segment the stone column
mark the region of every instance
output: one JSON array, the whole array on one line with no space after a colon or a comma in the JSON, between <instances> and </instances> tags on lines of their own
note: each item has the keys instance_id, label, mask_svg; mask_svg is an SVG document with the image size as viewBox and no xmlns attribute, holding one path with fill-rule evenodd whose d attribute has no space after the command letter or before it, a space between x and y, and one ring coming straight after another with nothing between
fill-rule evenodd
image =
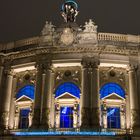
<instances>
[{"instance_id":1,"label":"stone column","mask_svg":"<svg viewBox=\"0 0 140 140\"><path fill-rule=\"evenodd\" d=\"M129 92L130 94L129 89L129 71L126 71L125 79L126 83L126 96L125 94L126 102L126 127L128 131L128 133L131 128L131 116L130 103L130 99Z\"/></svg>"},{"instance_id":2,"label":"stone column","mask_svg":"<svg viewBox=\"0 0 140 140\"><path fill-rule=\"evenodd\" d=\"M17 79L15 75L13 79L12 93L11 98L10 111L9 124L9 129L14 129L14 125L15 113L15 99L16 101L15 97L15 93L17 81Z\"/></svg>"},{"instance_id":3,"label":"stone column","mask_svg":"<svg viewBox=\"0 0 140 140\"><path fill-rule=\"evenodd\" d=\"M0 66L0 88L1 86L2 77L3 73L4 67L2 66Z\"/></svg>"},{"instance_id":4,"label":"stone column","mask_svg":"<svg viewBox=\"0 0 140 140\"><path fill-rule=\"evenodd\" d=\"M55 127L55 123L54 125L55 119L54 120L55 115L55 99L54 86L54 82L55 76L54 78L55 75L53 71L52 70L51 77L51 105L50 116L51 126L49 127L54 128Z\"/></svg>"},{"instance_id":5,"label":"stone column","mask_svg":"<svg viewBox=\"0 0 140 140\"><path fill-rule=\"evenodd\" d=\"M81 102L81 127L82 129L89 128L90 122L90 114L91 116L90 111L90 97L89 88L90 84L89 79L88 67L88 63L87 60L83 60L82 63L82 67L83 65L82 70L82 88L81 99L82 97Z\"/></svg>"},{"instance_id":6,"label":"stone column","mask_svg":"<svg viewBox=\"0 0 140 140\"><path fill-rule=\"evenodd\" d=\"M2 96L3 96L4 88L2 86L3 83L2 83L2 78L3 78L3 70L4 70L4 67L3 66L0 66L0 116L2 116L2 101L3 99ZM1 120L1 119L0 120ZM1 122L0 122L1 123ZM0 125L1 125L1 124Z\"/></svg>"},{"instance_id":7,"label":"stone column","mask_svg":"<svg viewBox=\"0 0 140 140\"><path fill-rule=\"evenodd\" d=\"M51 80L52 77L51 76L52 72L50 63L48 63L48 65L47 63L45 67L46 73L45 84L45 88L43 94L43 99L42 112L41 127L41 128L45 128L46 129L50 128L50 116L51 100L51 96L52 92L51 87L52 80L51 82L52 78Z\"/></svg>"},{"instance_id":8,"label":"stone column","mask_svg":"<svg viewBox=\"0 0 140 140\"><path fill-rule=\"evenodd\" d=\"M92 81L91 84L91 95L90 99L91 107L91 128L98 129L100 126L100 119L99 121L100 116L99 111L100 107L99 102L100 98L99 100L99 69L98 67L99 61L95 59L94 61L94 58L92 63L91 61L91 66L92 70L91 75L92 80L90 81Z\"/></svg>"},{"instance_id":9,"label":"stone column","mask_svg":"<svg viewBox=\"0 0 140 140\"><path fill-rule=\"evenodd\" d=\"M42 91L43 87L41 87L45 84L41 84L44 82L42 82L42 78L44 73L44 68L43 64L39 63L41 64L37 64L37 68L36 81L35 97L34 104L33 119L31 128L32 127L33 128L39 128L40 124L41 114L41 105L42 95Z\"/></svg>"},{"instance_id":10,"label":"stone column","mask_svg":"<svg viewBox=\"0 0 140 140\"><path fill-rule=\"evenodd\" d=\"M138 100L137 85L136 70L134 66L130 66L129 75L129 87L130 101L131 117L131 124L133 129L140 127L140 118L139 111Z\"/></svg>"},{"instance_id":11,"label":"stone column","mask_svg":"<svg viewBox=\"0 0 140 140\"><path fill-rule=\"evenodd\" d=\"M5 129L9 129L8 128L9 115L10 109L11 96L12 90L13 74L13 71L11 70L5 70L6 82L2 84L6 84L4 86L5 90L2 97L3 101L2 109L1 124L1 128Z\"/></svg>"}]
</instances>

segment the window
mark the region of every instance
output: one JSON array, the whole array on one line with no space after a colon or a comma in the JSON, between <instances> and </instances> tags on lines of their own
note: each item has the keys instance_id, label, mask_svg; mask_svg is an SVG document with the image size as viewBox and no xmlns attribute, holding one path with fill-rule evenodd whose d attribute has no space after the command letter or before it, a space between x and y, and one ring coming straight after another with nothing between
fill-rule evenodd
<instances>
[{"instance_id":1,"label":"window","mask_svg":"<svg viewBox=\"0 0 140 140\"><path fill-rule=\"evenodd\" d=\"M80 98L80 90L78 86L73 83L69 82L65 82L67 83L64 83L59 86L58 87L55 93L56 93L55 97L57 97L66 92L67 92L77 97L78 98Z\"/></svg>"},{"instance_id":2,"label":"window","mask_svg":"<svg viewBox=\"0 0 140 140\"><path fill-rule=\"evenodd\" d=\"M107 108L107 128L120 128L120 108L117 108L113 107L115 108L109 107L111 108Z\"/></svg>"},{"instance_id":3,"label":"window","mask_svg":"<svg viewBox=\"0 0 140 140\"><path fill-rule=\"evenodd\" d=\"M101 99L113 93L115 93L124 98L125 98L125 93L121 86L115 83L108 83L104 85L103 86L100 91L100 99Z\"/></svg>"},{"instance_id":4,"label":"window","mask_svg":"<svg viewBox=\"0 0 140 140\"><path fill-rule=\"evenodd\" d=\"M32 85L27 85L25 86L19 90L16 96L16 100L17 99L24 95L32 99L34 99L34 86Z\"/></svg>"},{"instance_id":5,"label":"window","mask_svg":"<svg viewBox=\"0 0 140 140\"><path fill-rule=\"evenodd\" d=\"M30 110L29 108L23 108L25 109L21 109L20 112L20 118L19 125L19 129L24 129L28 128L29 124L29 117L28 119Z\"/></svg>"},{"instance_id":6,"label":"window","mask_svg":"<svg viewBox=\"0 0 140 140\"><path fill-rule=\"evenodd\" d=\"M61 110L60 115L60 128L72 128L73 126L73 107L69 107L65 106L66 107L61 107L61 108L60 112Z\"/></svg>"}]
</instances>

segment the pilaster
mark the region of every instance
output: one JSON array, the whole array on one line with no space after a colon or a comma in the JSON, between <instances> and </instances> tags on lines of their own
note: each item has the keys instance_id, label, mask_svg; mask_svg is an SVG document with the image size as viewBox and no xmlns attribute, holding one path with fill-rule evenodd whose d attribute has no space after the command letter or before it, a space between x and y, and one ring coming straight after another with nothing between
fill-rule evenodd
<instances>
[{"instance_id":1,"label":"pilaster","mask_svg":"<svg viewBox=\"0 0 140 140\"><path fill-rule=\"evenodd\" d=\"M40 62L38 62L36 66L37 71L36 78L36 83L35 96L33 113L33 117L32 126L30 127L35 128L39 128L40 124L41 116L41 108L42 92L43 88L42 86L44 85L42 80L45 80L43 79L42 78L44 74L44 65Z\"/></svg>"},{"instance_id":2,"label":"pilaster","mask_svg":"<svg viewBox=\"0 0 140 140\"><path fill-rule=\"evenodd\" d=\"M134 130L134 133L138 133L136 131L136 129L140 127L140 112L138 104L138 92L137 88L138 84L137 86L136 70L137 66L136 68L135 65L131 65L129 71L129 87L130 101L131 117L131 125Z\"/></svg>"},{"instance_id":3,"label":"pilaster","mask_svg":"<svg viewBox=\"0 0 140 140\"><path fill-rule=\"evenodd\" d=\"M9 69L5 69L5 75L6 83L4 87L5 90L3 90L3 97L2 95L3 100L2 109L1 109L2 111L0 124L2 129L8 129L9 125L8 127L9 117L10 107L11 99L12 89L13 75L13 70Z\"/></svg>"},{"instance_id":4,"label":"pilaster","mask_svg":"<svg viewBox=\"0 0 140 140\"><path fill-rule=\"evenodd\" d=\"M15 96L15 92L17 83L17 79L15 75L13 78L12 92L11 95L10 111L9 124L9 129L14 129L14 125L15 113L15 99L16 101Z\"/></svg>"},{"instance_id":5,"label":"pilaster","mask_svg":"<svg viewBox=\"0 0 140 140\"><path fill-rule=\"evenodd\" d=\"M45 65L45 69L44 82L43 80L44 84L44 92L42 89L43 93L42 91L43 96L42 113L41 121L41 125L40 127L45 129L49 129L51 126L50 116L51 102L51 98L52 92L51 88L52 80L52 74L51 63L49 62L48 61Z\"/></svg>"},{"instance_id":6,"label":"pilaster","mask_svg":"<svg viewBox=\"0 0 140 140\"><path fill-rule=\"evenodd\" d=\"M88 67L88 63L86 59L82 61L82 67L83 65L82 70L82 88L81 99L82 97L81 102L81 127L82 129L89 128L90 124L90 97L89 88L90 80L89 82Z\"/></svg>"},{"instance_id":7,"label":"pilaster","mask_svg":"<svg viewBox=\"0 0 140 140\"><path fill-rule=\"evenodd\" d=\"M100 113L99 108L100 110L99 99L100 101L99 96L99 71L98 64L99 66L99 61L98 59L94 59L94 57L91 63L91 68L92 70L91 75L92 79L91 82L92 80L91 85L91 98L90 96L91 101L90 99L91 105L91 128L98 129L100 126L100 122L99 117L100 119L99 115L100 117L99 111Z\"/></svg>"}]
</instances>

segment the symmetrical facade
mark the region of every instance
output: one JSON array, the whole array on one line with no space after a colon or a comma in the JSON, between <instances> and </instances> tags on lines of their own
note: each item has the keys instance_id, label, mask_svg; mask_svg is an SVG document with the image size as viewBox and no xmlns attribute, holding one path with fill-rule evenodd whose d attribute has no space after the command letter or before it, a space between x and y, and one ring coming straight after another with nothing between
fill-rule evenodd
<instances>
[{"instance_id":1,"label":"symmetrical facade","mask_svg":"<svg viewBox=\"0 0 140 140\"><path fill-rule=\"evenodd\" d=\"M31 132L35 131L60 132L70 131L79 132L107 132L105 133L111 132L123 139L125 134L127 134L139 139L140 121L140 49L140 36L118 34L104 33L97 32L97 27L93 21L89 20L83 27L79 27L75 22L75 18L79 12L76 8L74 13L68 13L64 9L68 6L64 5L62 7L63 10L62 15L66 23L60 27L57 28L47 21L40 36L4 44L0 44L0 126L1 130L0 133L6 137L7 134L15 134L22 131Z\"/></svg>"}]
</instances>

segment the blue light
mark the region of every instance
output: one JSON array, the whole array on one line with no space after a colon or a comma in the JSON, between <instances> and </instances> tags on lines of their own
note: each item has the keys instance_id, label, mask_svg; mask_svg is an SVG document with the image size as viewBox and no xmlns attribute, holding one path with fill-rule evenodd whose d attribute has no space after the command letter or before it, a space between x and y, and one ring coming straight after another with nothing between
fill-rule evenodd
<instances>
[{"instance_id":1,"label":"blue light","mask_svg":"<svg viewBox=\"0 0 140 140\"><path fill-rule=\"evenodd\" d=\"M73 107L61 107L60 120L60 128L72 128L73 126Z\"/></svg>"},{"instance_id":2,"label":"blue light","mask_svg":"<svg viewBox=\"0 0 140 140\"><path fill-rule=\"evenodd\" d=\"M100 91L100 97L101 99L113 93L115 93L124 98L125 98L125 92L121 86L115 83L108 83L104 85L103 86Z\"/></svg>"},{"instance_id":3,"label":"blue light","mask_svg":"<svg viewBox=\"0 0 140 140\"><path fill-rule=\"evenodd\" d=\"M77 10L78 8L78 4L73 0L66 0L66 2L64 3L72 3L76 8ZM63 4L62 7L62 12L64 10L64 6L65 4Z\"/></svg>"},{"instance_id":4,"label":"blue light","mask_svg":"<svg viewBox=\"0 0 140 140\"><path fill-rule=\"evenodd\" d=\"M67 83L64 83L59 86L58 87L55 93L55 97L57 97L61 95L66 92L67 92L79 98L80 98L80 90L78 86L73 83L69 82L65 82Z\"/></svg>"},{"instance_id":5,"label":"blue light","mask_svg":"<svg viewBox=\"0 0 140 140\"><path fill-rule=\"evenodd\" d=\"M116 107L112 108L112 107L108 108L107 109L107 120L108 128L118 128L116 129L120 128L120 108Z\"/></svg>"},{"instance_id":6,"label":"blue light","mask_svg":"<svg viewBox=\"0 0 140 140\"><path fill-rule=\"evenodd\" d=\"M32 99L34 99L34 86L32 85L27 85L25 86L19 90L17 94L16 95L16 99L17 99L24 95Z\"/></svg>"},{"instance_id":7,"label":"blue light","mask_svg":"<svg viewBox=\"0 0 140 140\"><path fill-rule=\"evenodd\" d=\"M114 136L117 134L114 132L85 132L87 131L81 132L69 132L71 131L63 132L47 132L43 131L45 132L13 132L12 134L16 135L17 136Z\"/></svg>"}]
</instances>

